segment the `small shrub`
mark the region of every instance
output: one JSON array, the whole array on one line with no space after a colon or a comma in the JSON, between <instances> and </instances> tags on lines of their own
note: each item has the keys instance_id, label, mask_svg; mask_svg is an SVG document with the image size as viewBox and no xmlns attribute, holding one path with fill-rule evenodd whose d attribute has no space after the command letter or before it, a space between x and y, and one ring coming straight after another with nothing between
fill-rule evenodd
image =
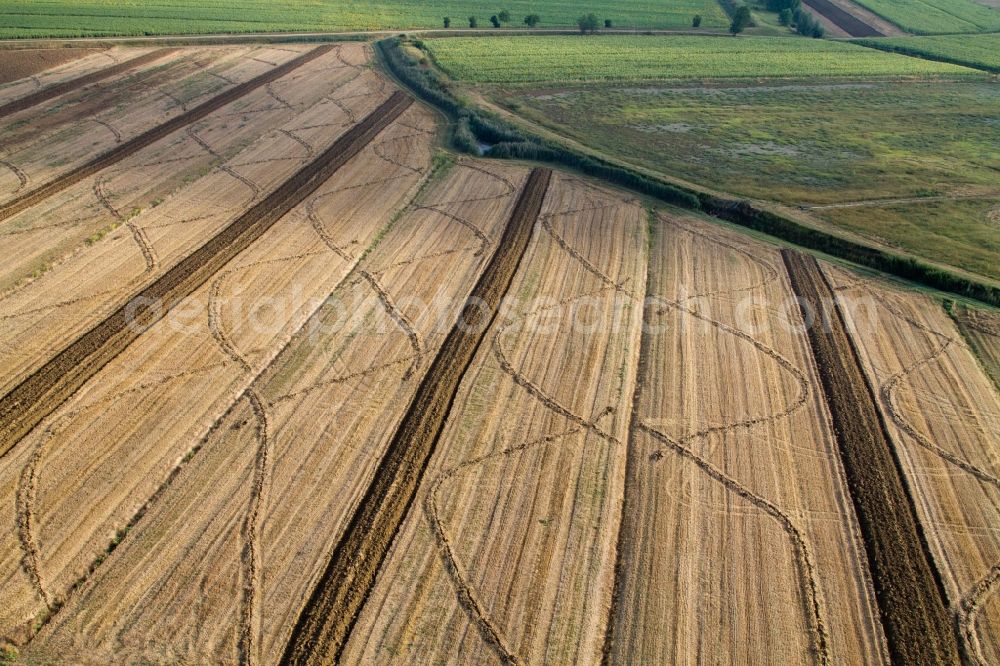
<instances>
[{"instance_id":1,"label":"small shrub","mask_svg":"<svg viewBox=\"0 0 1000 666\"><path fill-rule=\"evenodd\" d=\"M535 28L540 22L540 16L536 14L529 14L524 19L524 23L530 28Z\"/></svg>"},{"instance_id":2,"label":"small shrub","mask_svg":"<svg viewBox=\"0 0 1000 666\"><path fill-rule=\"evenodd\" d=\"M702 19L701 15L695 15L692 20L692 27L696 28L700 27L702 20Z\"/></svg>"},{"instance_id":3,"label":"small shrub","mask_svg":"<svg viewBox=\"0 0 1000 666\"><path fill-rule=\"evenodd\" d=\"M469 27L474 29L478 27L478 21L476 17L471 15L468 19L469 25Z\"/></svg>"},{"instance_id":4,"label":"small shrub","mask_svg":"<svg viewBox=\"0 0 1000 666\"><path fill-rule=\"evenodd\" d=\"M448 29L451 25L451 21L450 17L444 17L443 22L444 28Z\"/></svg>"}]
</instances>

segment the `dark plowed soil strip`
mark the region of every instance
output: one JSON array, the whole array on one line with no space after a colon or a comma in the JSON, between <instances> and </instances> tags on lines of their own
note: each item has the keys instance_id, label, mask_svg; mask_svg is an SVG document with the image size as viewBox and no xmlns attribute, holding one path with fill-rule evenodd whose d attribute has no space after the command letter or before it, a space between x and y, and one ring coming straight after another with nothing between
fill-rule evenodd
<instances>
[{"instance_id":1,"label":"dark plowed soil strip","mask_svg":"<svg viewBox=\"0 0 1000 666\"><path fill-rule=\"evenodd\" d=\"M828 0L808 0L809 5L851 36L856 37L883 37L882 33Z\"/></svg>"},{"instance_id":2,"label":"dark plowed soil strip","mask_svg":"<svg viewBox=\"0 0 1000 666\"><path fill-rule=\"evenodd\" d=\"M7 394L0 399L0 455L4 454L22 437L70 396L84 383L168 311L196 289L234 257L248 247L279 219L304 200L399 116L413 103L411 98L398 90L392 97L340 138L318 158L298 172L267 197L245 213L135 296L127 303L83 335Z\"/></svg>"},{"instance_id":3,"label":"dark plowed soil strip","mask_svg":"<svg viewBox=\"0 0 1000 666\"><path fill-rule=\"evenodd\" d=\"M211 113L260 87L276 80L312 60L330 51L336 45L325 45L316 48L247 82L240 84L206 101L194 108L117 146L113 149L37 188L0 207L0 220L6 219L30 207L88 177L124 159L142 149L178 130L205 117Z\"/></svg>"},{"instance_id":4,"label":"dark plowed soil strip","mask_svg":"<svg viewBox=\"0 0 1000 666\"><path fill-rule=\"evenodd\" d=\"M552 174L548 169L535 169L528 179L495 252L471 293L458 324L450 332L427 372L375 473L374 478L335 548L327 567L299 617L282 659L283 664L328 664L337 661L394 538L413 500L429 459L441 434L461 381L481 344L513 279L528 244Z\"/></svg>"},{"instance_id":5,"label":"dark plowed soil strip","mask_svg":"<svg viewBox=\"0 0 1000 666\"><path fill-rule=\"evenodd\" d=\"M881 616L894 664L959 664L959 652L943 589L934 569L899 462L875 400L875 394L867 380L831 288L814 258L786 249L782 256L808 328L809 338L833 421L849 488L861 528Z\"/></svg>"},{"instance_id":6,"label":"dark plowed soil strip","mask_svg":"<svg viewBox=\"0 0 1000 666\"><path fill-rule=\"evenodd\" d=\"M85 86L157 60L178 50L175 48L163 48L77 78L48 87L26 96L12 101L0 107L0 119Z\"/></svg>"}]
</instances>

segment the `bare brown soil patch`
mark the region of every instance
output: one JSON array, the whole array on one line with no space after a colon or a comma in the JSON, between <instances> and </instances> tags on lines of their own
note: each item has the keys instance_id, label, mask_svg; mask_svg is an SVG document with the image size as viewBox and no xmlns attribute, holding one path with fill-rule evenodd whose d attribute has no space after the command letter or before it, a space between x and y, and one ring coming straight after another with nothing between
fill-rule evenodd
<instances>
[{"instance_id":1,"label":"bare brown soil patch","mask_svg":"<svg viewBox=\"0 0 1000 666\"><path fill-rule=\"evenodd\" d=\"M16 49L0 50L0 84L6 83L30 76L78 58L98 52L101 49L77 48L53 48L49 49Z\"/></svg>"},{"instance_id":2,"label":"bare brown soil patch","mask_svg":"<svg viewBox=\"0 0 1000 666\"><path fill-rule=\"evenodd\" d=\"M876 405L875 393L868 384L840 311L834 307L834 293L814 258L786 249L782 254L793 288L798 296L827 401L835 426L842 459L864 539L883 622L894 664L959 664L959 652L943 592L939 585L908 489L905 485L894 448Z\"/></svg>"}]
</instances>

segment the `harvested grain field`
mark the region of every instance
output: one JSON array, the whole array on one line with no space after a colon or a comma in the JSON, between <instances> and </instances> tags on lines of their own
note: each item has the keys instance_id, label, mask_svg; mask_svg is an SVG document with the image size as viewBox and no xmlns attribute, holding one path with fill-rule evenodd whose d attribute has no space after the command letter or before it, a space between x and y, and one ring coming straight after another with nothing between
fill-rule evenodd
<instances>
[{"instance_id":1,"label":"harvested grain field","mask_svg":"<svg viewBox=\"0 0 1000 666\"><path fill-rule=\"evenodd\" d=\"M647 322L657 328L644 336L629 448L618 578L607 649L611 663L694 663L702 653L721 663L748 663L764 658L782 663L884 663L887 653L867 569L866 558L832 428L801 320L778 252L688 217L661 216L654 228L648 286Z\"/></svg>"},{"instance_id":2,"label":"harvested grain field","mask_svg":"<svg viewBox=\"0 0 1000 666\"><path fill-rule=\"evenodd\" d=\"M1000 657L1000 598L995 594L1000 582L1000 464L997 455L1000 438L1000 396L942 306L925 296L876 286L837 269L826 271L836 289L851 332L889 430L897 444L896 451L924 533L966 660L976 664L996 663ZM866 294L878 296L879 308L848 307Z\"/></svg>"},{"instance_id":3,"label":"harvested grain field","mask_svg":"<svg viewBox=\"0 0 1000 666\"><path fill-rule=\"evenodd\" d=\"M494 322L463 380L419 491L343 653L342 663L445 662L458 653L470 663L593 663L599 660L612 581L615 527L619 519L627 431L642 311L630 294L643 289L646 257L645 212L641 205L563 175L555 175L530 244L510 290L507 312Z\"/></svg>"},{"instance_id":4,"label":"harvested grain field","mask_svg":"<svg viewBox=\"0 0 1000 666\"><path fill-rule=\"evenodd\" d=\"M869 664L1000 660L1000 468L1000 396L986 374L999 360L995 314L935 301L741 234L704 216L667 210L598 182L540 166L457 156L441 150L440 119L377 71L366 43L109 47L0 87L0 273L0 600L0 662L89 664L706 663Z\"/></svg>"},{"instance_id":5,"label":"harvested grain field","mask_svg":"<svg viewBox=\"0 0 1000 666\"><path fill-rule=\"evenodd\" d=\"M973 352L977 357L986 373L1000 391L1000 313L975 309L962 305L955 305L952 312L955 323Z\"/></svg>"},{"instance_id":6,"label":"harvested grain field","mask_svg":"<svg viewBox=\"0 0 1000 666\"><path fill-rule=\"evenodd\" d=\"M125 61L151 53L155 48L126 48L115 47L81 51L78 57L72 58L60 64L55 62L52 67L34 73L30 72L16 79L10 79L0 84L0 105L6 105L18 99L23 99L47 89L89 76L101 76L98 73L121 64ZM34 59L18 55L19 49L3 49L0 53L4 59L30 62Z\"/></svg>"},{"instance_id":7,"label":"harvested grain field","mask_svg":"<svg viewBox=\"0 0 1000 666\"><path fill-rule=\"evenodd\" d=\"M116 309L178 261L226 226L237 215L259 201L390 96L383 80L358 65L345 65L335 52L304 65L298 79L273 85L295 104L292 108L277 107L267 92L258 88L246 109L224 109L126 159L119 168L109 168L5 222L14 256L4 266L13 285L0 301L0 317L5 327L4 347L0 350L0 390L7 392L45 360ZM24 273L50 254L36 244L52 242L63 234L69 249L36 279L28 281ZM138 197L147 202L154 196L163 200L133 216L128 211ZM94 227L105 234L90 243ZM61 325L39 328L39 323L56 321ZM378 141L365 150L381 151Z\"/></svg>"},{"instance_id":8,"label":"harvested grain field","mask_svg":"<svg viewBox=\"0 0 1000 666\"><path fill-rule=\"evenodd\" d=\"M83 663L104 663L115 654L138 660L165 656L169 660L273 663L280 657L298 612L320 574L340 531L367 485L379 457L444 336L436 320L417 317L416 299L428 302L439 296L464 298L488 257L471 228L480 229L494 248L525 173L484 170L470 162L439 176L388 230L391 210L387 204L381 220L373 219L366 238L338 220L336 204L349 211L361 188L374 194L385 186L339 181L321 207L306 206L293 222L313 245L339 256L341 269L326 282L333 299L314 310L280 354L268 360L254 352L261 341L231 333L225 343L213 345L208 326L203 336L217 363L235 354L232 364L244 387L227 411L200 424L203 435L177 440L175 451L163 453L163 463L174 464L188 446L200 448L126 538L32 645L42 653L74 654ZM415 169L401 181L417 184L428 166L430 156L410 153L400 156ZM175 399L201 404L183 378L172 390ZM338 328L340 310L331 303L353 304L360 315ZM400 121L426 127L429 119L423 113ZM160 370L175 375L184 371L175 354L173 364ZM364 323L371 316L382 326L373 332ZM193 511L207 500L215 511ZM191 428L191 420L181 417L177 425ZM323 226L323 239L317 234L312 220ZM203 569L205 561L214 561L211 573ZM396 136L413 133L399 125ZM199 612L184 612L194 601ZM246 282L251 275L232 277Z\"/></svg>"}]
</instances>

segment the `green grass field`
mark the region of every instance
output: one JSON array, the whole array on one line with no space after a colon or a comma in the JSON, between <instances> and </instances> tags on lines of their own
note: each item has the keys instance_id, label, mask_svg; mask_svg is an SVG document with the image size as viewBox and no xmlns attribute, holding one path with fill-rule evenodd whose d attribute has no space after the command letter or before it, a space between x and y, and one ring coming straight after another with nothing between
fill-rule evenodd
<instances>
[{"instance_id":1,"label":"green grass field","mask_svg":"<svg viewBox=\"0 0 1000 666\"><path fill-rule=\"evenodd\" d=\"M515 0L493 3L480 0L190 0L159 0L152 2L137 0L22 0L0 3L0 37L85 36L271 31L318 31L435 28L442 27L442 17L451 16L453 28L468 26L468 16L477 15L480 28L490 28L489 17L505 8L513 14L512 27L522 27L525 14L537 14L543 19L539 27L570 27L581 14L592 11L624 28L688 28L695 13L703 16L703 27L725 27L729 22L715 0L597 0L584 4L567 0Z\"/></svg>"},{"instance_id":2,"label":"green grass field","mask_svg":"<svg viewBox=\"0 0 1000 666\"><path fill-rule=\"evenodd\" d=\"M709 187L742 196L806 206L874 199L948 196L967 193L1000 194L1000 89L985 78L977 82L813 81L805 84L769 85L712 82L695 84L483 87L478 91L526 118L610 156ZM937 204L935 209L920 205L908 207L915 216L906 224L899 223L899 214L861 208L817 210L815 216L907 249L925 257L1000 278L997 224L973 213L951 220L942 212L949 204Z\"/></svg>"},{"instance_id":3,"label":"green grass field","mask_svg":"<svg viewBox=\"0 0 1000 666\"><path fill-rule=\"evenodd\" d=\"M952 33L966 33L1000 31L1000 10L994 9L970 0L857 0L859 4L910 32L921 34Z\"/></svg>"},{"instance_id":4,"label":"green grass field","mask_svg":"<svg viewBox=\"0 0 1000 666\"><path fill-rule=\"evenodd\" d=\"M1000 198L994 199L964 199L884 206L832 209L819 213L819 217L840 227L870 238L880 239L902 249L938 261L947 261L966 270L1000 280Z\"/></svg>"},{"instance_id":5,"label":"green grass field","mask_svg":"<svg viewBox=\"0 0 1000 666\"><path fill-rule=\"evenodd\" d=\"M643 36L551 36L541 37L454 38L426 40L426 44L443 70L456 79L480 83L515 83L660 80L695 78L906 76L940 74L962 75L972 71L961 67L876 51L855 44L790 37L765 37L736 39L728 37L670 36L657 37Z\"/></svg>"},{"instance_id":6,"label":"green grass field","mask_svg":"<svg viewBox=\"0 0 1000 666\"><path fill-rule=\"evenodd\" d=\"M858 42L875 48L909 54L921 57L928 57L981 68L993 72L1000 72L1000 33L987 35L956 35L869 39Z\"/></svg>"}]
</instances>

